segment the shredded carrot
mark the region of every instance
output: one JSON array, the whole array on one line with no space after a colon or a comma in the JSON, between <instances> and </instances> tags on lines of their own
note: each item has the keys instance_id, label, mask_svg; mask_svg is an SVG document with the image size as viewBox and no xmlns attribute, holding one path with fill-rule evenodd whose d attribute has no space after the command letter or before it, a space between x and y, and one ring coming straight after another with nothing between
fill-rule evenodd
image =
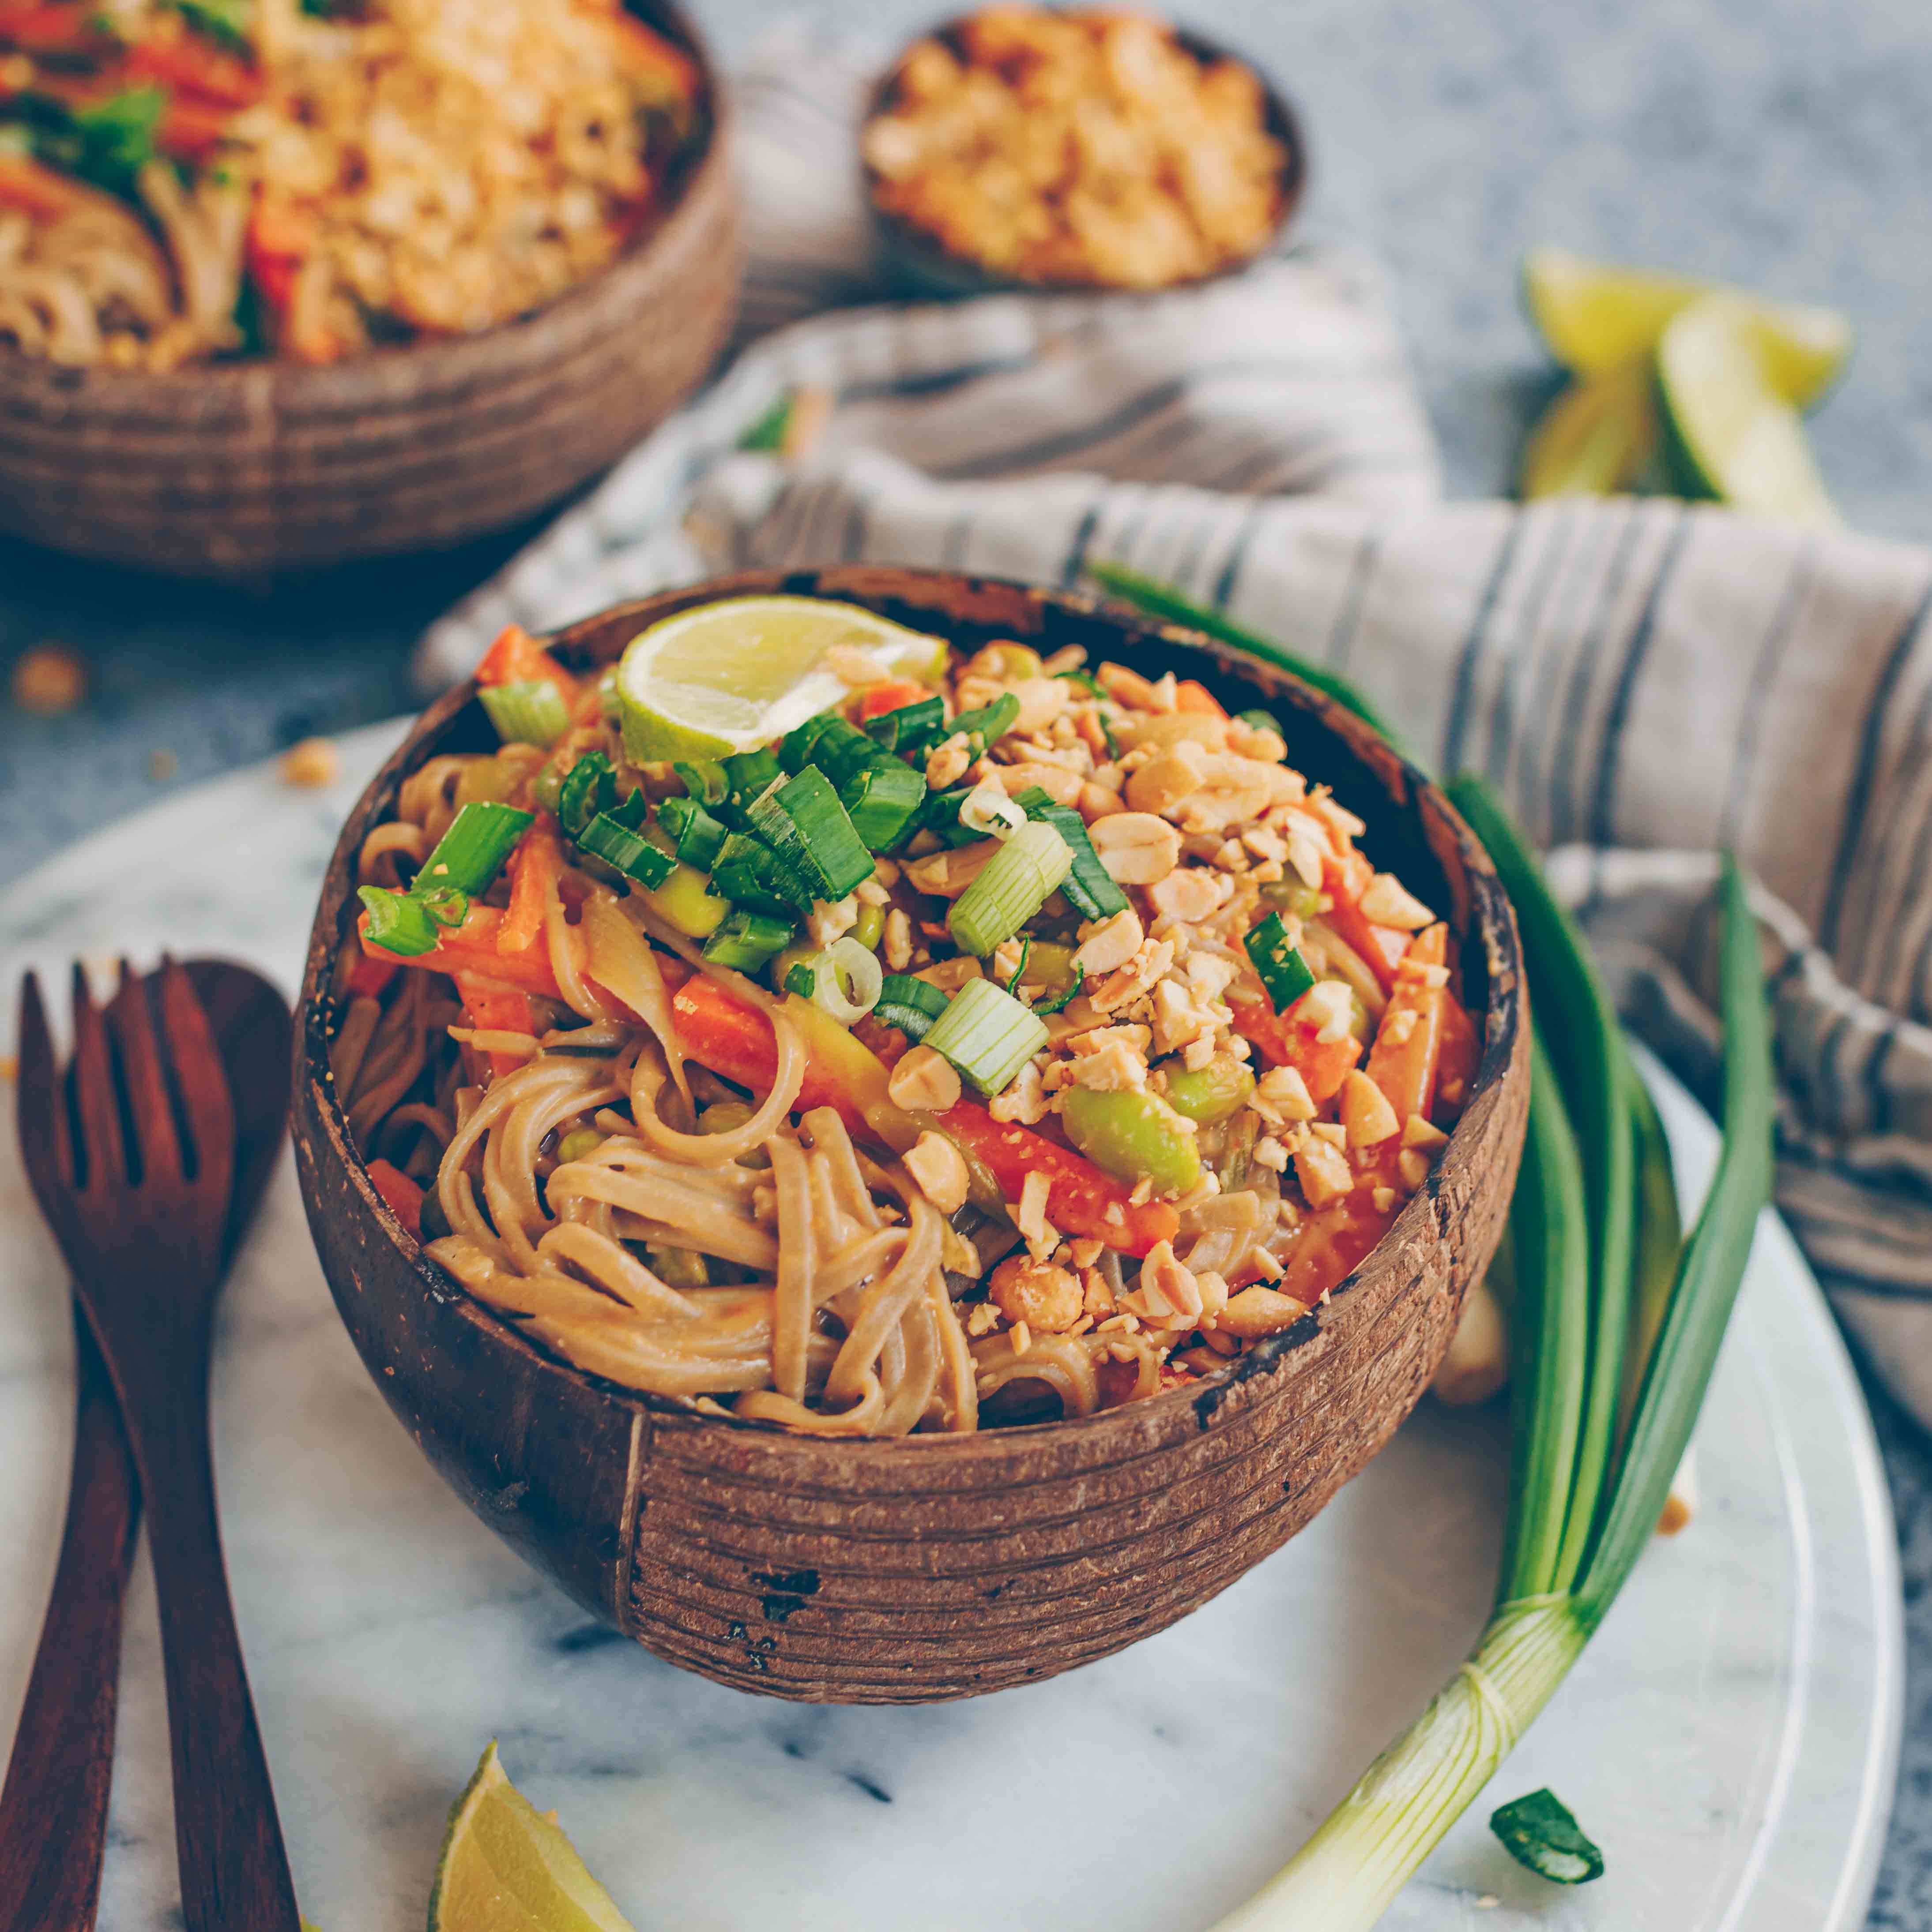
<instances>
[{"instance_id":1,"label":"shredded carrot","mask_svg":"<svg viewBox=\"0 0 1932 1932\"><path fill-rule=\"evenodd\" d=\"M522 952L538 943L543 932L544 917L562 872L562 847L550 822L546 817L526 832L508 861L511 889L508 907L496 936L500 952Z\"/></svg>"},{"instance_id":2,"label":"shredded carrot","mask_svg":"<svg viewBox=\"0 0 1932 1932\"><path fill-rule=\"evenodd\" d=\"M536 1021L529 994L521 988L494 982L478 973L458 970L454 976L460 996L472 1025L480 1030L535 1034ZM490 1052L488 1056L493 1075L499 1078L517 1070L524 1062L517 1054Z\"/></svg>"},{"instance_id":3,"label":"shredded carrot","mask_svg":"<svg viewBox=\"0 0 1932 1932\"><path fill-rule=\"evenodd\" d=\"M0 207L13 208L38 219L52 220L73 211L86 200L86 191L57 171L28 158L0 154Z\"/></svg>"}]
</instances>

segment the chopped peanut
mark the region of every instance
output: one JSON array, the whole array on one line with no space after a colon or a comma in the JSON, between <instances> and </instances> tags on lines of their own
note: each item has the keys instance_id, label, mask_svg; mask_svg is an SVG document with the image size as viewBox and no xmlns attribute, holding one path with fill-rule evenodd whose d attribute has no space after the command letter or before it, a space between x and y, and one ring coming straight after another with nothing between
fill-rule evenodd
<instances>
[{"instance_id":1,"label":"chopped peanut","mask_svg":"<svg viewBox=\"0 0 1932 1932\"><path fill-rule=\"evenodd\" d=\"M1340 1096L1340 1112L1349 1147L1357 1148L1372 1146L1396 1136L1400 1126L1392 1106L1375 1082L1360 1071L1353 1071L1344 1078Z\"/></svg>"},{"instance_id":2,"label":"chopped peanut","mask_svg":"<svg viewBox=\"0 0 1932 1932\"><path fill-rule=\"evenodd\" d=\"M894 1066L888 1086L889 1096L896 1105L909 1110L932 1112L944 1112L960 1102L962 1090L960 1077L956 1068L940 1054L922 1044L912 1048Z\"/></svg>"},{"instance_id":3,"label":"chopped peanut","mask_svg":"<svg viewBox=\"0 0 1932 1932\"><path fill-rule=\"evenodd\" d=\"M1249 1341L1262 1339L1292 1327L1309 1312L1300 1302L1271 1288L1256 1283L1231 1295L1214 1322L1216 1330Z\"/></svg>"},{"instance_id":4,"label":"chopped peanut","mask_svg":"<svg viewBox=\"0 0 1932 1932\"><path fill-rule=\"evenodd\" d=\"M1117 882L1124 885L1151 886L1172 875L1181 856L1181 838L1178 830L1150 812L1120 809L1116 800L1114 812L1093 824L1089 836L1104 868Z\"/></svg>"},{"instance_id":5,"label":"chopped peanut","mask_svg":"<svg viewBox=\"0 0 1932 1932\"><path fill-rule=\"evenodd\" d=\"M1074 954L1074 962L1090 980L1124 966L1136 955L1144 939L1144 928L1139 916L1130 908L1097 924L1083 928L1082 942Z\"/></svg>"},{"instance_id":6,"label":"chopped peanut","mask_svg":"<svg viewBox=\"0 0 1932 1932\"><path fill-rule=\"evenodd\" d=\"M903 1157L904 1164L932 1205L943 1214L955 1214L966 1202L969 1175L963 1156L955 1145L940 1134L929 1131L922 1133L913 1148Z\"/></svg>"},{"instance_id":7,"label":"chopped peanut","mask_svg":"<svg viewBox=\"0 0 1932 1932\"><path fill-rule=\"evenodd\" d=\"M991 1298L1011 1324L1026 1323L1030 1328L1058 1334L1072 1327L1085 1310L1085 1296L1078 1277L1066 1268L1016 1256L1002 1263L993 1273L988 1286Z\"/></svg>"}]
</instances>

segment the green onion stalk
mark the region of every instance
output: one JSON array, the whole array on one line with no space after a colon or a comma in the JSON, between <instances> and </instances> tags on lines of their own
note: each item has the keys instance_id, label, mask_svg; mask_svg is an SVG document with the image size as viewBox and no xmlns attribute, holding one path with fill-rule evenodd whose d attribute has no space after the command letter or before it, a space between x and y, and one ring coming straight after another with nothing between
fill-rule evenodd
<instances>
[{"instance_id":1,"label":"green onion stalk","mask_svg":"<svg viewBox=\"0 0 1932 1932\"><path fill-rule=\"evenodd\" d=\"M1772 1181L1774 1077L1757 932L1742 873L1728 854L1722 867L1720 983L1725 1034L1723 1147L1714 1180L1688 1240L1681 1240L1666 1144L1582 940L1495 794L1479 778L1451 779L1449 794L1491 856L1515 906L1536 1014L1528 1127L1510 1222L1517 1286L1510 1505L1495 1606L1468 1660L1407 1732L1381 1755L1288 1866L1214 1932L1343 1932L1370 1927L1493 1774L1594 1634L1654 1530L1704 1396ZM1220 638L1315 685L1394 740L1374 709L1345 682L1135 574L1102 563L1092 573L1108 590L1144 609Z\"/></svg>"}]
</instances>

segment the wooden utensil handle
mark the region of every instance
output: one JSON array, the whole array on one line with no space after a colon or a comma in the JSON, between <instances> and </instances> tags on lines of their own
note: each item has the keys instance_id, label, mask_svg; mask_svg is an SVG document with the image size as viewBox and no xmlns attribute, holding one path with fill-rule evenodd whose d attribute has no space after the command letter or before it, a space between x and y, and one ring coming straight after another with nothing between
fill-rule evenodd
<instances>
[{"instance_id":1,"label":"wooden utensil handle","mask_svg":"<svg viewBox=\"0 0 1932 1932\"><path fill-rule=\"evenodd\" d=\"M0 1927L6 1932L90 1932L96 1915L110 1784L119 1668L122 1606L140 1510L140 1488L112 1387L86 1318L76 1306L76 1430L65 1526L50 1597L0 1799Z\"/></svg>"},{"instance_id":2,"label":"wooden utensil handle","mask_svg":"<svg viewBox=\"0 0 1932 1932\"><path fill-rule=\"evenodd\" d=\"M199 1374L182 1359L173 1373L145 1377L140 1398L127 1402L128 1420L149 1508L151 1548L157 1586L172 1748L178 1856L184 1917L189 1932L299 1932L299 1919L269 1776L250 1696L227 1584L215 1508L203 1349Z\"/></svg>"}]
</instances>

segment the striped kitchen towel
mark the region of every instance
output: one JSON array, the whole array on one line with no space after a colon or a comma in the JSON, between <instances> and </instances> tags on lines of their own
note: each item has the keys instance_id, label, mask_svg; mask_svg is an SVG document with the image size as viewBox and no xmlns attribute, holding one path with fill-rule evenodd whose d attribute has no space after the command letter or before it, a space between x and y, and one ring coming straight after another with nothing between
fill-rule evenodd
<instances>
[{"instance_id":1,"label":"striped kitchen towel","mask_svg":"<svg viewBox=\"0 0 1932 1932\"><path fill-rule=\"evenodd\" d=\"M464 674L505 621L547 628L626 596L731 567L847 560L931 564L1072 585L1094 559L1124 562L1358 681L1432 763L1484 770L1502 786L1589 928L1632 1024L1710 1097L1715 1090L1710 908L1717 848L1735 847L1759 880L1784 1090L1779 1199L1848 1326L1895 1393L1932 1423L1932 553L1834 530L1800 530L1662 500L1443 503L1432 444L1373 270L1346 249L1304 246L1210 288L1150 297L989 298L942 307L859 305L878 293L852 168L853 121L869 64L794 28L752 64L740 88L753 252L741 352L723 379L625 460L601 487L424 637L418 668L432 687ZM810 454L788 461L738 447L774 400L798 388L818 393L826 416Z\"/></svg>"}]
</instances>

